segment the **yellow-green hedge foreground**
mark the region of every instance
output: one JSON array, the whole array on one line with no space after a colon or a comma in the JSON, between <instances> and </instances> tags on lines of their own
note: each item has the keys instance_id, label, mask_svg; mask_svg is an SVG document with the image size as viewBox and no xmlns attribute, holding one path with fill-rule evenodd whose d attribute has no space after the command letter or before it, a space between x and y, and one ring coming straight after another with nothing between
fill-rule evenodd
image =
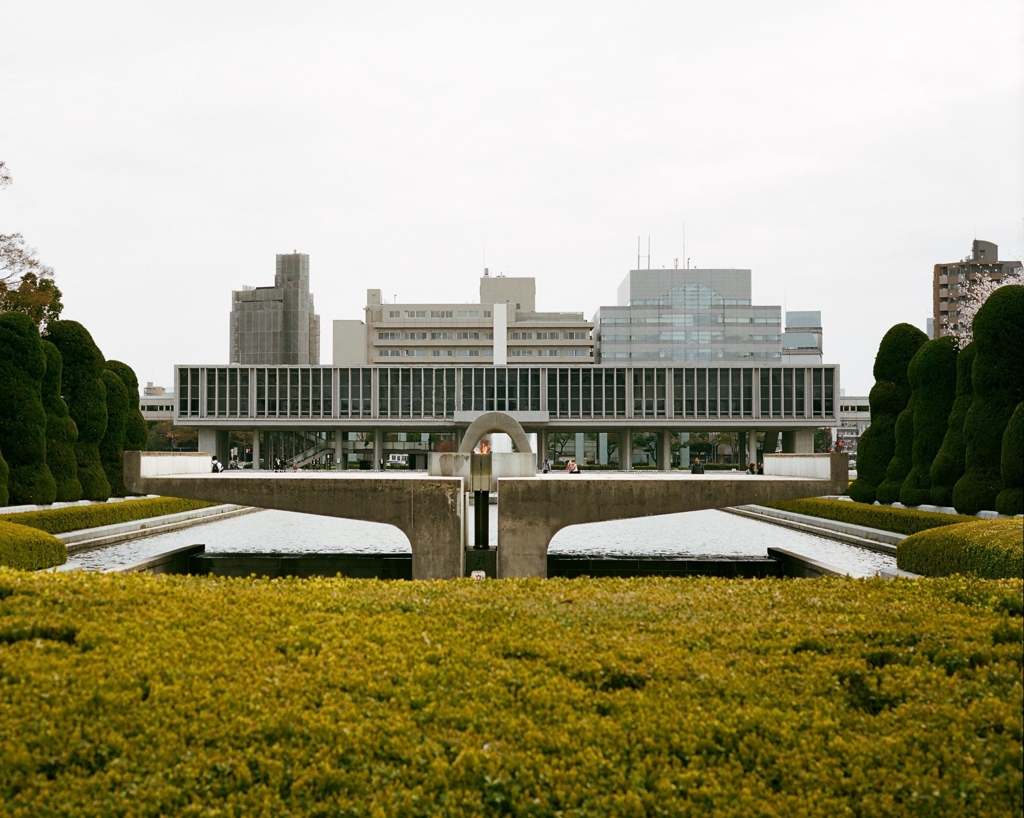
<instances>
[{"instance_id":1,"label":"yellow-green hedge foreground","mask_svg":"<svg viewBox=\"0 0 1024 818\"><path fill-rule=\"evenodd\" d=\"M0 521L0 566L26 570L37 570L63 564L67 561L67 550L65 544L50 534L31 527Z\"/></svg>"},{"instance_id":2,"label":"yellow-green hedge foreground","mask_svg":"<svg viewBox=\"0 0 1024 818\"><path fill-rule=\"evenodd\" d=\"M956 578L920 581L633 579L404 583L333 579L274 581L73 573L42 575L0 570L0 812L7 815L230 816L710 815L765 816L1014 815L1022 810L1022 583Z\"/></svg>"},{"instance_id":3,"label":"yellow-green hedge foreground","mask_svg":"<svg viewBox=\"0 0 1024 818\"><path fill-rule=\"evenodd\" d=\"M217 503L168 497L160 497L84 506L73 506L10 514L0 514L0 522L4 521L32 527L55 534L173 514L217 505Z\"/></svg>"},{"instance_id":4,"label":"yellow-green hedge foreground","mask_svg":"<svg viewBox=\"0 0 1024 818\"><path fill-rule=\"evenodd\" d=\"M956 573L972 574L988 578L1019 578L1024 576L1024 526L1021 519L1000 519L975 521L922 532L906 538L897 545L897 564L899 568L927 576L946 576Z\"/></svg>"}]
</instances>

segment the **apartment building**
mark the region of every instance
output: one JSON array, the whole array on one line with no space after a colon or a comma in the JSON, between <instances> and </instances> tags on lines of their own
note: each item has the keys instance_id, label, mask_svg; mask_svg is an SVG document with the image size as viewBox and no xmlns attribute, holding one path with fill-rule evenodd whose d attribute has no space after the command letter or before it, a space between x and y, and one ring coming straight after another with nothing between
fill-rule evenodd
<instances>
[{"instance_id":1,"label":"apartment building","mask_svg":"<svg viewBox=\"0 0 1024 818\"><path fill-rule=\"evenodd\" d=\"M751 271L742 269L646 269L630 271L618 289L617 306L601 306L594 317L595 347L599 362L612 364L622 361L678 361L708 362L722 360L778 361L782 358L781 306L753 306L751 299Z\"/></svg>"},{"instance_id":2,"label":"apartment building","mask_svg":"<svg viewBox=\"0 0 1024 818\"><path fill-rule=\"evenodd\" d=\"M310 290L308 254L297 253L276 255L275 284L269 287L248 287L232 292L232 308L230 316L229 362L245 365L318 365L320 352L320 320L314 309L314 299Z\"/></svg>"},{"instance_id":3,"label":"apartment building","mask_svg":"<svg viewBox=\"0 0 1024 818\"><path fill-rule=\"evenodd\" d=\"M368 289L364 321L347 320L333 321L333 364L349 366L368 364L413 363L418 364L498 365L536 362L590 364L595 362L592 336L593 324L585 319L582 312L537 312L536 307L536 283L533 277L491 276L486 268L481 278L478 303L385 303L380 289Z\"/></svg>"},{"instance_id":4,"label":"apartment building","mask_svg":"<svg viewBox=\"0 0 1024 818\"><path fill-rule=\"evenodd\" d=\"M994 243L975 239L972 244L972 255L960 261L936 264L933 269L933 316L932 320L934 337L949 335L959 329L960 303L965 297L964 290L967 284L981 278L1000 279L1007 275L1021 275L1022 265L1021 261L1001 261L998 257L998 246Z\"/></svg>"}]
</instances>

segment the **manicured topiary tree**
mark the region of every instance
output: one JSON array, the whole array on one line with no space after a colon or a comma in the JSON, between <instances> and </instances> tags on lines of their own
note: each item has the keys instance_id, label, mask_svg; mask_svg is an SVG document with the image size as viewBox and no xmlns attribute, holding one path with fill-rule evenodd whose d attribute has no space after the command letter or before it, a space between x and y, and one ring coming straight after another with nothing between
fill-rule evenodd
<instances>
[{"instance_id":1,"label":"manicured topiary tree","mask_svg":"<svg viewBox=\"0 0 1024 818\"><path fill-rule=\"evenodd\" d=\"M965 445L963 439L963 431L964 421L973 399L972 371L976 347L971 342L961 350L957 358L956 396L950 412L944 438L930 470L931 484L930 498L932 504L945 507L951 506L953 488L964 472Z\"/></svg>"},{"instance_id":2,"label":"manicured topiary tree","mask_svg":"<svg viewBox=\"0 0 1024 818\"><path fill-rule=\"evenodd\" d=\"M9 468L3 456L2 450L0 453L0 506L4 506L8 505L9 494L8 493L7 483L9 474Z\"/></svg>"},{"instance_id":3,"label":"manicured topiary tree","mask_svg":"<svg viewBox=\"0 0 1024 818\"><path fill-rule=\"evenodd\" d=\"M931 502L931 466L941 446L956 393L957 377L957 346L955 337L944 336L925 343L912 360L908 368L908 375L913 391L911 402L914 406L913 425L912 467L901 487L899 499L904 506L915 506Z\"/></svg>"},{"instance_id":4,"label":"manicured topiary tree","mask_svg":"<svg viewBox=\"0 0 1024 818\"><path fill-rule=\"evenodd\" d=\"M996 498L1002 488L1000 472L1002 441L1005 430L1016 405L1024 399L1024 285L1007 285L993 292L976 314L973 325L974 341L977 348L972 375L974 397L964 425L964 437L966 448L965 473L955 485L953 493L953 506L962 514L974 514L982 510L994 510Z\"/></svg>"},{"instance_id":5,"label":"manicured topiary tree","mask_svg":"<svg viewBox=\"0 0 1024 818\"><path fill-rule=\"evenodd\" d=\"M898 416L906 407L912 391L908 380L907 369L911 359L928 339L923 332L909 324L901 323L891 328L882 339L875 359L873 372L876 382L870 393L871 425L859 439L857 463L858 477L850 486L847 492L856 502L875 502L877 487L885 481L888 467L895 450L895 427Z\"/></svg>"},{"instance_id":6,"label":"manicured topiary tree","mask_svg":"<svg viewBox=\"0 0 1024 818\"><path fill-rule=\"evenodd\" d=\"M124 447L125 451L146 451L148 442L148 426L140 408L139 382L133 369L125 363L110 359L106 363L106 368L116 374L128 391L129 404L126 418Z\"/></svg>"},{"instance_id":7,"label":"manicured topiary tree","mask_svg":"<svg viewBox=\"0 0 1024 818\"><path fill-rule=\"evenodd\" d=\"M122 497L128 494L123 482L123 469L124 445L129 404L129 392L116 374L109 369L105 369L102 374L106 392L107 424L104 437L99 446L101 460L110 488L111 496Z\"/></svg>"},{"instance_id":8,"label":"manicured topiary tree","mask_svg":"<svg viewBox=\"0 0 1024 818\"><path fill-rule=\"evenodd\" d=\"M23 312L0 313L0 443L9 467L8 486L9 502L13 504L51 504L55 499L56 485L47 465L46 446L46 416L42 401L41 384L47 364L36 323Z\"/></svg>"},{"instance_id":9,"label":"manicured topiary tree","mask_svg":"<svg viewBox=\"0 0 1024 818\"><path fill-rule=\"evenodd\" d=\"M1019 403L1013 413L1004 433L1001 452L1001 478L1003 487L996 499L996 509L1000 514L1015 515L1024 513L1024 403Z\"/></svg>"},{"instance_id":10,"label":"manicured topiary tree","mask_svg":"<svg viewBox=\"0 0 1024 818\"><path fill-rule=\"evenodd\" d=\"M886 479L876 488L876 501L885 504L891 504L898 501L903 484L911 470L914 433L914 417L917 398L916 392L912 392L908 404L898 416L894 429L894 443L893 454L886 471Z\"/></svg>"},{"instance_id":11,"label":"manicured topiary tree","mask_svg":"<svg viewBox=\"0 0 1024 818\"><path fill-rule=\"evenodd\" d=\"M107 423L106 392L102 378L104 359L88 331L76 321L54 321L48 327L49 338L58 349L63 360L62 393L67 403L71 419L75 422L79 435L75 445L75 451L83 498L90 500L106 500L110 495L110 486L103 469L99 452L99 444L103 439Z\"/></svg>"},{"instance_id":12,"label":"manicured topiary tree","mask_svg":"<svg viewBox=\"0 0 1024 818\"><path fill-rule=\"evenodd\" d=\"M47 463L56 484L56 501L73 502L82 498L82 487L77 476L77 465L74 447L78 437L77 427L69 415L68 409L61 395L61 384L63 364L59 351L53 343L44 338L41 342L46 359L46 370L42 383L42 400L46 416L46 449Z\"/></svg>"}]
</instances>

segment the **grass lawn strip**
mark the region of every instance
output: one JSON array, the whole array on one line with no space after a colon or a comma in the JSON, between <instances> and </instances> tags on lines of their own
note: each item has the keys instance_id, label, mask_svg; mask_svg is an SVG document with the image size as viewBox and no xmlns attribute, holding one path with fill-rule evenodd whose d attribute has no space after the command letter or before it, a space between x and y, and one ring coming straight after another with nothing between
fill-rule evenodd
<instances>
[{"instance_id":1,"label":"grass lawn strip","mask_svg":"<svg viewBox=\"0 0 1024 818\"><path fill-rule=\"evenodd\" d=\"M1022 582L973 579L761 581L642 579L397 583L335 579L274 581L72 573L42 576L0 569L0 810L12 815L624 815L1008 815L1022 810Z\"/></svg>"}]
</instances>

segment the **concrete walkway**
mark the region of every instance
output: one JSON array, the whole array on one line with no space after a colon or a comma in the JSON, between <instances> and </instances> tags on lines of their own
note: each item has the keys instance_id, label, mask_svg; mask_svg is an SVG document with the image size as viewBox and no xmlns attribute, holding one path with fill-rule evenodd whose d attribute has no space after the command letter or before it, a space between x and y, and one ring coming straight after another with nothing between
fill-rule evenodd
<instances>
[{"instance_id":1,"label":"concrete walkway","mask_svg":"<svg viewBox=\"0 0 1024 818\"><path fill-rule=\"evenodd\" d=\"M898 544L906 535L863 526L780 510L759 505L745 505L732 508L721 509L726 512L835 540L848 543L879 552L894 555Z\"/></svg>"},{"instance_id":2,"label":"concrete walkway","mask_svg":"<svg viewBox=\"0 0 1024 818\"><path fill-rule=\"evenodd\" d=\"M227 504L161 516L56 534L57 538L64 542L70 554L178 530L256 512L258 508Z\"/></svg>"}]
</instances>

